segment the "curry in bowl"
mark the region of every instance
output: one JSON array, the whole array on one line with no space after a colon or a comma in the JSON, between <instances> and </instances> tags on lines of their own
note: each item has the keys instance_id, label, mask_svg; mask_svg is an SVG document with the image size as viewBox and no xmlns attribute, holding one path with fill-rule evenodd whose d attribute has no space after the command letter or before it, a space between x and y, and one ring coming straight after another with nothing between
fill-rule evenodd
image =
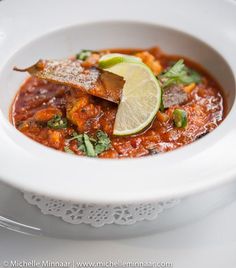
<instances>
[{"instance_id":1,"label":"curry in bowl","mask_svg":"<svg viewBox=\"0 0 236 268\"><path fill-rule=\"evenodd\" d=\"M134 49L123 49L95 51L84 50L69 59L63 60L40 60L34 65L26 69L15 68L16 71L28 71L31 75L20 88L12 104L10 115L12 122L17 129L32 139L44 145L68 153L93 157L112 158L138 157L167 152L191 143L212 131L220 124L224 117L224 103L222 91L218 83L200 65L183 57L164 54L158 47L144 50Z\"/></svg>"}]
</instances>

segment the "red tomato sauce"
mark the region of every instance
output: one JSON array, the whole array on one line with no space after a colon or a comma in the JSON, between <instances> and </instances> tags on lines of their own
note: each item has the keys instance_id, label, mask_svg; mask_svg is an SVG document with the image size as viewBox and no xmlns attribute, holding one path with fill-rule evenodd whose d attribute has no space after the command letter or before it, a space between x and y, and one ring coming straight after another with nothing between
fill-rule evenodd
<instances>
[{"instance_id":1,"label":"red tomato sauce","mask_svg":"<svg viewBox=\"0 0 236 268\"><path fill-rule=\"evenodd\" d=\"M68 144L68 140L74 131L78 133L86 133L93 136L96 131L101 130L107 133L111 141L111 147L98 156L102 158L111 158L140 157L170 151L182 146L189 144L212 131L220 124L224 117L224 106L222 90L218 84L203 68L189 60L185 58L185 64L200 73L202 77L202 81L198 84L189 92L187 101L183 104L170 107L163 112L158 112L151 125L142 132L132 136L118 137L113 136L113 126L118 105L87 94L74 89L38 79L34 77L29 77L20 88L11 107L10 116L13 124L17 129L30 138L42 144L64 152L65 146L69 146L70 150L79 155L84 155L84 152L79 150L77 142L74 140ZM68 118L68 110L70 114L67 127L62 129L51 129L44 123L57 114ZM154 48L149 51L160 63L164 69L174 61L184 57L175 56L171 56L161 53L159 49ZM188 124L186 128L178 128L174 126L172 113L177 108L183 109L187 112ZM131 54L138 50L112 50L112 52L117 52Z\"/></svg>"}]
</instances>

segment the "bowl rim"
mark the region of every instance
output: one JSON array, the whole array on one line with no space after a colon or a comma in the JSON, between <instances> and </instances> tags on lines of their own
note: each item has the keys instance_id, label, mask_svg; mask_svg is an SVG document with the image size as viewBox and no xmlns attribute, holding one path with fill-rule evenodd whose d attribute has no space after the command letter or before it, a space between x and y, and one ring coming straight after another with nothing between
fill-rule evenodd
<instances>
[{"instance_id":1,"label":"bowl rim","mask_svg":"<svg viewBox=\"0 0 236 268\"><path fill-rule=\"evenodd\" d=\"M116 170L116 179L121 179L125 186L124 174L117 171L127 169L126 175L133 176L134 172L130 168L136 168L135 176L139 178L137 183L140 183L141 177L139 177L144 175L143 170L149 167L154 173L153 163L151 167L149 162L154 162L157 157L153 156L144 158L119 160L113 159L93 159L65 154L46 147L31 140L20 133L5 119L4 115L0 111L0 119L3 123L0 127L0 136L4 142L0 143L4 149L0 151L0 158L17 161L26 162L32 166L31 170L24 171L21 175L25 174L28 179L24 178L17 180L19 170L23 171L18 164L16 169L9 170L5 169L0 170L0 174L1 180L22 190L29 191L66 200L95 203L127 203L148 202L187 196L222 184L235 178L236 172L234 165L224 173L214 173L218 177L213 179L212 174L207 181L200 181L179 187L176 185L167 191L154 190L150 188L148 194L146 189L142 194L140 187L138 193L122 192L122 187L116 184L114 187L118 187L120 195L115 194L115 192L103 193L96 194L94 190L89 194L85 190L70 192L74 189L65 185L56 184L58 188L56 192L52 188L56 186L51 183L49 185L44 178L43 187L39 188L40 177L44 176L48 178L49 175L42 170L37 174L32 173L34 167L41 165L47 165L52 158L56 160L59 167L57 174L62 180L62 172L64 177L72 174L65 174L62 169L63 163L68 159L71 163L70 168L79 161L84 169L84 175L92 165L95 170L99 162L99 166L97 170L101 169L107 173ZM209 135L203 139L169 153L158 156L158 162L160 157L162 159L161 163L165 166L165 162L173 161L173 154L175 159L183 161L181 165L182 168L191 162L196 161L196 157L191 154L190 160L185 158L190 152L198 152L199 143L203 147L209 144L213 138L217 139L224 132L225 126L230 127L230 124L233 120L232 112L236 113L236 104L234 103L229 114L221 125ZM207 44L202 39L175 28L156 23L131 20L109 20L102 21L93 21L66 26L43 34L32 40L25 45L20 47L19 50L35 42L43 37L66 30L72 27L78 27L90 25L109 23L137 24L162 27L176 31L196 39L201 42ZM90 178L86 186L81 184L87 191L92 184L97 188L99 184ZM224 142L232 140L232 132L236 129L231 126L231 130L224 138ZM6 130L21 143L17 144L12 144L12 140L6 134ZM43 151L47 152L46 156L39 161L37 152ZM199 171L195 166L194 172L193 171L181 175L191 177ZM175 163L173 166L172 176L181 170L177 167ZM223 138L221 141L209 147L221 148ZM206 149L202 152L205 157L213 154ZM53 176L53 170L47 167L47 172L51 172L49 176ZM102 176L96 171L97 180L102 179ZM10 144L14 148L12 152L6 147ZM30 154L28 150L30 147L36 155ZM185 157L184 162L181 155L185 151ZM209 46L219 54L215 48L208 44L206 45ZM161 168L159 163L160 171L165 172ZM7 62L15 55L14 53ZM106 184L103 189L107 190ZM129 186L130 191L133 188ZM215 148L214 153L218 150ZM190 168L194 168L192 164ZM147 177L143 177L147 181ZM145 175L150 175L150 172ZM154 184L152 179L152 186Z\"/></svg>"}]
</instances>

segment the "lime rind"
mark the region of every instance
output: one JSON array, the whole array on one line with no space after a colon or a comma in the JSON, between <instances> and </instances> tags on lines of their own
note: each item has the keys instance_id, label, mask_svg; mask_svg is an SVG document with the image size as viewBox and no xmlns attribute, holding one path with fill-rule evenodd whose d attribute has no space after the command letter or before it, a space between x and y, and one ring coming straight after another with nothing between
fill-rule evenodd
<instances>
[{"instance_id":1,"label":"lime rind","mask_svg":"<svg viewBox=\"0 0 236 268\"><path fill-rule=\"evenodd\" d=\"M107 54L101 57L99 61L99 67L105 69L109 68L115 65L120 63L127 62L132 63L130 62L136 63L140 62L141 64L142 60L139 58L134 56L126 55L118 53L109 53L111 54Z\"/></svg>"}]
</instances>

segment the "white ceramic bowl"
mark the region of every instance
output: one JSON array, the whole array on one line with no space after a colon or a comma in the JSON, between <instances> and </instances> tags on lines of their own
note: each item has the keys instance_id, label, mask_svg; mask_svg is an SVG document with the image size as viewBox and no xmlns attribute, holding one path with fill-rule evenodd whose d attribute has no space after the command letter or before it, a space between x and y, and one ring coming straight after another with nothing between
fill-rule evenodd
<instances>
[{"instance_id":1,"label":"white ceramic bowl","mask_svg":"<svg viewBox=\"0 0 236 268\"><path fill-rule=\"evenodd\" d=\"M177 30L155 24L123 21L101 22L75 25L57 30L37 38L17 50L15 54L11 56L3 67L0 74L0 149L0 161L1 165L0 174L1 179L7 183L21 189L62 199L80 202L107 203L124 203L154 201L186 196L225 183L236 178L236 168L235 164L236 150L231 149L236 147L236 131L235 120L236 116L235 93L235 78L233 73L236 69L236 64L233 58L225 60L216 50L205 43L194 37ZM25 78L25 74L20 74L12 71L12 66L28 66L40 58L60 58L69 56L84 48L90 49L126 47L149 47L159 45L166 53L183 55L192 59L204 66L220 83L224 89L228 106L226 119L217 129L205 137L189 145L172 152L144 158L119 160L95 159L70 155L50 149L31 140L16 130L8 121L9 108L18 88Z\"/></svg>"}]
</instances>

